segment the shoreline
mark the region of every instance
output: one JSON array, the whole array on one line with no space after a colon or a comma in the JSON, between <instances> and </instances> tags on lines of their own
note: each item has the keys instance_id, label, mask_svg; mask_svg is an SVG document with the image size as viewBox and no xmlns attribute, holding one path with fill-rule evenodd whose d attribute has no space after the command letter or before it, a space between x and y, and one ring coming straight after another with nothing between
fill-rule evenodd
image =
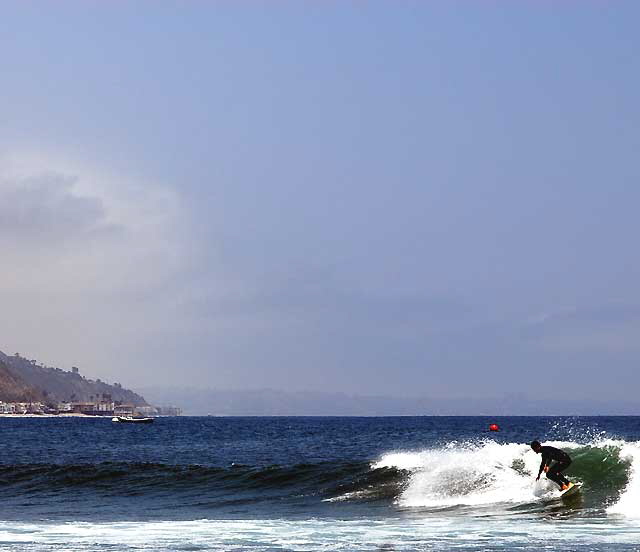
<instances>
[{"instance_id":1,"label":"shoreline","mask_svg":"<svg viewBox=\"0 0 640 552\"><path fill-rule=\"evenodd\" d=\"M111 419L114 415L91 415L80 413L73 413L51 414L36 414L30 413L24 414L20 414L0 413L0 418L6 417L9 418L79 418L98 418Z\"/></svg>"}]
</instances>

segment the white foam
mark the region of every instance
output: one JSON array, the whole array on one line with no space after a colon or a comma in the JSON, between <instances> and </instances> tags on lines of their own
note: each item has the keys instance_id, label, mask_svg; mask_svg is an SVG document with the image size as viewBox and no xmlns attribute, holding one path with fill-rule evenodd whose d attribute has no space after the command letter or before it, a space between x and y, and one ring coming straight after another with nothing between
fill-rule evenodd
<instances>
[{"instance_id":1,"label":"white foam","mask_svg":"<svg viewBox=\"0 0 640 552\"><path fill-rule=\"evenodd\" d=\"M620 458L627 460L631 464L628 483L620 498L616 504L608 508L608 513L621 514L627 517L640 518L640 443L624 443L621 448L620 453Z\"/></svg>"},{"instance_id":2,"label":"white foam","mask_svg":"<svg viewBox=\"0 0 640 552\"><path fill-rule=\"evenodd\" d=\"M165 552L180 550L207 550L219 552L234 550L270 551L285 550L300 552L352 551L365 552L389 549L405 552L418 550L447 551L458 549L473 551L500 548L507 550L536 551L541 548L560 549L571 543L572 547L636 543L640 541L640 526L619 521L603 524L601 520L545 521L517 518L480 518L455 516L451 517L388 518L381 520L302 519L298 520L267 519L245 520L210 520L110 523L32 523L0 522L0 549L18 552L87 552L99 549Z\"/></svg>"},{"instance_id":3,"label":"white foam","mask_svg":"<svg viewBox=\"0 0 640 552\"><path fill-rule=\"evenodd\" d=\"M526 444L500 444L490 440L479 445L452 443L443 448L426 450L419 452L396 452L385 455L373 467L393 467L413 471L408 484L398 501L401 506L441 507L457 505L474 505L500 503L522 503L536 501L543 497L558 495L557 486L544 478L536 483L535 479L541 460Z\"/></svg>"}]
</instances>

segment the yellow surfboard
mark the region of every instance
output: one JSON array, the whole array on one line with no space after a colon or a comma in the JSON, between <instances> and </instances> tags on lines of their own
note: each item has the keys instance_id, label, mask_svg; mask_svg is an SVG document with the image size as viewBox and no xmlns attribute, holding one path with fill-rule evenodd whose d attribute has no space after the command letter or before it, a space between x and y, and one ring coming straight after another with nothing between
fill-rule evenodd
<instances>
[{"instance_id":1,"label":"yellow surfboard","mask_svg":"<svg viewBox=\"0 0 640 552\"><path fill-rule=\"evenodd\" d=\"M570 483L570 487L561 493L561 497L563 498L571 496L575 494L579 491L581 487L581 483Z\"/></svg>"}]
</instances>

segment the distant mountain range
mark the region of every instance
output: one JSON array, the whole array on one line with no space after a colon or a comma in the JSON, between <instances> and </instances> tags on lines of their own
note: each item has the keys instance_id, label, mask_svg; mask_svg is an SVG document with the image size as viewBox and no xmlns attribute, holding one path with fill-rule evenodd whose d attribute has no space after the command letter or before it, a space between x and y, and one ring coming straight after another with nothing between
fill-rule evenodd
<instances>
[{"instance_id":1,"label":"distant mountain range","mask_svg":"<svg viewBox=\"0 0 640 552\"><path fill-rule=\"evenodd\" d=\"M175 404L181 407L185 415L270 416L404 416L438 415L507 416L521 415L528 416L622 415L640 415L639 403L590 399L563 399L533 398L518 394L479 398L406 397L380 396L354 396L338 392L289 392L269 389L257 390L227 390L149 387L141 390L153 404Z\"/></svg>"},{"instance_id":2,"label":"distant mountain range","mask_svg":"<svg viewBox=\"0 0 640 552\"><path fill-rule=\"evenodd\" d=\"M104 382L99 379L91 380L80 374L77 368L67 371L58 368L46 366L18 355L9 356L0 351L0 400L7 402L39 402L55 404L63 401L76 402L90 402L95 401L106 396L110 396L112 401L146 407L147 403L143 396L124 388L118 383L111 385Z\"/></svg>"}]
</instances>

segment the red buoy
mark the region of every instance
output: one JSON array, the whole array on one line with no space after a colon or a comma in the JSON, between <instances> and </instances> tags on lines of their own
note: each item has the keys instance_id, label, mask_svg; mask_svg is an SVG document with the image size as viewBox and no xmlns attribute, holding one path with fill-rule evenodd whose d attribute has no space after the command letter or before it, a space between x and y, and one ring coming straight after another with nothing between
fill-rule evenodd
<instances>
[{"instance_id":1,"label":"red buoy","mask_svg":"<svg viewBox=\"0 0 640 552\"><path fill-rule=\"evenodd\" d=\"M499 431L499 427L496 423L489 425L489 430L492 431Z\"/></svg>"}]
</instances>

